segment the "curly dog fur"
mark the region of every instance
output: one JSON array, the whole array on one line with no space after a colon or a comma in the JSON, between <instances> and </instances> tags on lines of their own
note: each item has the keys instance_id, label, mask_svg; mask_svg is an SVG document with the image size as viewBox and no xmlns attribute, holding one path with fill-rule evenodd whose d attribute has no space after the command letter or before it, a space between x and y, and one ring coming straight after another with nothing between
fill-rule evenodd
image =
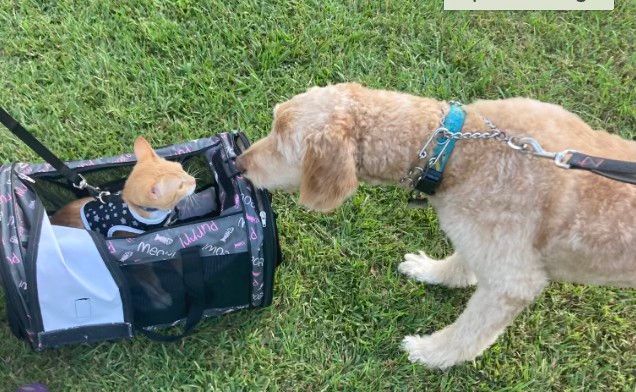
<instances>
[{"instance_id":1,"label":"curly dog fur","mask_svg":"<svg viewBox=\"0 0 636 392\"><path fill-rule=\"evenodd\" d=\"M438 214L440 224L457 252L442 260L434 260L422 253L406 255L399 267L400 272L418 281L455 287L461 287L477 284L477 288L464 311L454 323L428 336L408 336L402 343L411 360L432 367L445 368L476 357L489 347L521 311L538 296L549 280L636 287L636 186L614 181L588 172L560 169L551 162L514 151L501 142L481 141L459 141L447 167L443 183L430 202ZM272 133L257 142L238 159L237 163L256 186L273 189L300 190L300 204L319 211L329 211L337 207L355 191L359 181L375 184L399 184L399 179L416 163L418 150L436 128L448 108L448 103L401 93L370 89L350 83L311 89L275 107ZM478 101L466 106L465 131L489 131L483 119L487 118L510 135L535 137L549 152L570 148L593 155L625 160L636 159L636 143L593 129L578 117L559 106L523 98Z\"/></svg>"}]
</instances>

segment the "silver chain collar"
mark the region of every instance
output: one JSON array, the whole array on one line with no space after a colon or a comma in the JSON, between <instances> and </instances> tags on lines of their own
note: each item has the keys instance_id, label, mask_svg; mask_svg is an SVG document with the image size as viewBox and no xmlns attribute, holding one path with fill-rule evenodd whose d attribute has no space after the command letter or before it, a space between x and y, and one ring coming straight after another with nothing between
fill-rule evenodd
<instances>
[{"instance_id":1,"label":"silver chain collar","mask_svg":"<svg viewBox=\"0 0 636 392\"><path fill-rule=\"evenodd\" d=\"M466 132L459 132L453 133L443 126L446 115L446 111L442 109L442 114L438 128L434 130L432 134L420 150L418 154L418 161L416 165L408 171L406 175L400 179L400 184L408 184L412 189L419 180L428 167L433 166L439 159L442 154L431 157L427 162L428 152L428 148L432 141L441 138L457 140L495 140L510 143L511 139L506 133L495 126L489 119L482 117L483 121L491 131L485 132L478 132L474 131ZM450 104L460 104L459 102L451 101ZM444 153L445 149L440 152Z\"/></svg>"},{"instance_id":2,"label":"silver chain collar","mask_svg":"<svg viewBox=\"0 0 636 392\"><path fill-rule=\"evenodd\" d=\"M557 166L568 170L570 166L567 162L571 154L577 152L576 150L567 149L559 152L551 152L544 150L537 140L529 137L523 137L509 136L502 130L497 127L487 118L481 117L490 130L486 132L480 132L474 131L453 133L443 126L445 116L445 112L443 109L440 125L432 134L418 153L418 161L416 165L408 171L406 175L400 179L400 184L407 184L411 189L415 186L425 172L427 168L433 165L439 160L440 156L433 156L427 160L428 154L428 148L432 141L436 139L442 138L458 140L492 140L506 143L508 147L520 152L543 158L552 159Z\"/></svg>"},{"instance_id":3,"label":"silver chain collar","mask_svg":"<svg viewBox=\"0 0 636 392\"><path fill-rule=\"evenodd\" d=\"M496 127L489 119L483 118L484 123L489 127L490 131L488 132L461 132L453 133L445 128L438 128L442 130L440 137L442 136L448 139L461 140L485 140L492 139L500 141L507 142L513 138L507 136L505 132Z\"/></svg>"}]
</instances>

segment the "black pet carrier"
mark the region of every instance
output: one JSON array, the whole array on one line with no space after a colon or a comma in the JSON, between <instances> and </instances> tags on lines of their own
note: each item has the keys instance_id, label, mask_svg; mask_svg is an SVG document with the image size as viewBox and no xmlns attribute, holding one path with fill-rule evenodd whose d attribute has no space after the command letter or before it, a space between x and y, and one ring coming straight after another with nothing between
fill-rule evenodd
<instances>
[{"instance_id":1,"label":"black pet carrier","mask_svg":"<svg viewBox=\"0 0 636 392\"><path fill-rule=\"evenodd\" d=\"M118 192L135 162L134 154L65 163L59 160L0 108L0 121L47 161L41 164L15 163L0 166L0 269L5 295L8 321L13 334L28 341L37 350L68 344L128 338L138 331L156 340L174 340L187 334L203 318L245 309L271 305L275 268L281 259L275 219L267 192L255 188L237 172L233 159L250 144L242 133L227 133L157 149L157 153L169 160L179 161L187 171L197 173L197 192L212 192L214 209L205 215L183 220L127 238L107 238L97 232L50 224L49 216L72 200L101 192ZM138 277L150 272L163 291L159 301ZM158 328L178 325L180 333L170 335Z\"/></svg>"}]
</instances>

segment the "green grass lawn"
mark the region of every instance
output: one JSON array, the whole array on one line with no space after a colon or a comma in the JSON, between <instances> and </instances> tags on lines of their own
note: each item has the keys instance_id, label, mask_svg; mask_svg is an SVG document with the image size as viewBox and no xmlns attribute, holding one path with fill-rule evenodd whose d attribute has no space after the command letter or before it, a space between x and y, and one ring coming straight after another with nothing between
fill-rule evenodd
<instances>
[{"instance_id":1,"label":"green grass lawn","mask_svg":"<svg viewBox=\"0 0 636 392\"><path fill-rule=\"evenodd\" d=\"M441 1L357 1L346 7L336 0L266 4L253 0L225 1L206 6L190 0L160 1L22 1L0 1L0 103L66 160L129 152L135 135L143 134L155 145L169 144L233 129L244 129L253 139L268 133L273 105L314 85L350 81L447 100L528 96L560 104L595 126L636 140L636 3L618 0L614 12L560 12L474 13L443 12ZM634 391L636 387L636 291L553 283L482 357L442 373L409 363L399 347L403 335L432 332L453 321L461 312L472 290L455 290L415 283L399 275L396 268L404 253L420 249L440 257L451 251L432 210L413 210L405 208L405 191L364 187L348 202L331 216L306 212L289 195L275 194L274 203L279 219L285 262L278 271L276 297L271 308L235 314L203 323L197 333L178 344L161 345L140 337L128 342L108 343L35 353L9 334L0 293L0 390L12 391L21 383L41 381L56 391L186 391L215 390L346 391L485 390ZM3 130L0 157L3 162L38 160L26 147Z\"/></svg>"}]
</instances>

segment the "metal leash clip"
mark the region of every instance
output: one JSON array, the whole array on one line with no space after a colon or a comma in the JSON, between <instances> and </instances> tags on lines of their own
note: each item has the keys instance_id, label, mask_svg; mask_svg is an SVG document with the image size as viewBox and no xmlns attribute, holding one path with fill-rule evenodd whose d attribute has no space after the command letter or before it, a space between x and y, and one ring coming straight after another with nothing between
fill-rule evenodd
<instances>
[{"instance_id":1,"label":"metal leash clip","mask_svg":"<svg viewBox=\"0 0 636 392\"><path fill-rule=\"evenodd\" d=\"M578 151L568 149L558 152L551 152L544 150L537 140L529 137L518 138L512 137L507 142L508 146L519 151L543 158L552 159L557 166L563 168L568 169L571 167L567 162L569 155Z\"/></svg>"},{"instance_id":2,"label":"metal leash clip","mask_svg":"<svg viewBox=\"0 0 636 392\"><path fill-rule=\"evenodd\" d=\"M87 189L91 195L101 202L103 204L105 204L103 197L111 195L109 191L103 191L98 187L89 184L85 178L85 177L78 173L80 180L79 184L73 183L72 184L74 188L82 190Z\"/></svg>"}]
</instances>

